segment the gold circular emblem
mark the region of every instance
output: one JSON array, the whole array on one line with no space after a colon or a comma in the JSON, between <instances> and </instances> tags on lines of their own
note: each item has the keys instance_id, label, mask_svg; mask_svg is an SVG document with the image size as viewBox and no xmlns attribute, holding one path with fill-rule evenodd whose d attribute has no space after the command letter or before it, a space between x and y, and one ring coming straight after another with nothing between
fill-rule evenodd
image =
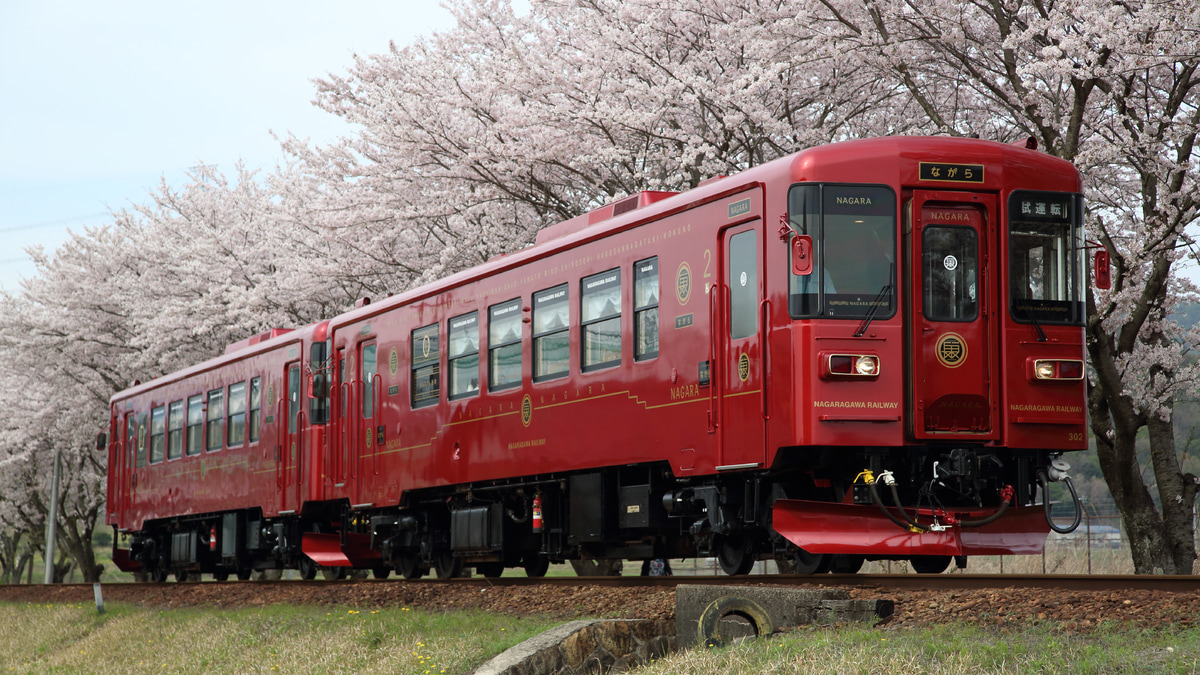
<instances>
[{"instance_id":1,"label":"gold circular emblem","mask_svg":"<svg viewBox=\"0 0 1200 675\"><path fill-rule=\"evenodd\" d=\"M389 373L394 378L397 374L399 362L397 349L393 347L390 352L389 359Z\"/></svg>"},{"instance_id":2,"label":"gold circular emblem","mask_svg":"<svg viewBox=\"0 0 1200 675\"><path fill-rule=\"evenodd\" d=\"M968 355L967 345L963 337L955 333L946 333L939 338L935 347L935 353L938 360L941 364L949 368L956 368L965 362Z\"/></svg>"},{"instance_id":3,"label":"gold circular emblem","mask_svg":"<svg viewBox=\"0 0 1200 675\"><path fill-rule=\"evenodd\" d=\"M525 427L528 427L531 421L532 413L532 403L531 398L528 394L523 397L521 408L521 416L522 422Z\"/></svg>"},{"instance_id":4,"label":"gold circular emblem","mask_svg":"<svg viewBox=\"0 0 1200 675\"><path fill-rule=\"evenodd\" d=\"M686 261L680 264L677 273L677 300L681 305L686 304L690 298L692 287L692 276L690 267Z\"/></svg>"},{"instance_id":5,"label":"gold circular emblem","mask_svg":"<svg viewBox=\"0 0 1200 675\"><path fill-rule=\"evenodd\" d=\"M748 354L742 353L739 358L738 363L738 374L741 381L746 382L749 376L750 366Z\"/></svg>"},{"instance_id":6,"label":"gold circular emblem","mask_svg":"<svg viewBox=\"0 0 1200 675\"><path fill-rule=\"evenodd\" d=\"M429 357L431 348L430 343L430 339L428 335L425 335L422 340L422 356L425 358Z\"/></svg>"}]
</instances>

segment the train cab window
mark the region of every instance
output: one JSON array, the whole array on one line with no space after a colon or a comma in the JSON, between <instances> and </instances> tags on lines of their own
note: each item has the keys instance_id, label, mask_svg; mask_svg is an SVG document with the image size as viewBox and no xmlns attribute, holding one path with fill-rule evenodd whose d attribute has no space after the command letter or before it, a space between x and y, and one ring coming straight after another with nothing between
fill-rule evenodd
<instances>
[{"instance_id":1,"label":"train cab window","mask_svg":"<svg viewBox=\"0 0 1200 675\"><path fill-rule=\"evenodd\" d=\"M245 381L228 386L228 409L226 430L228 447L234 447L243 445L245 440L245 418L246 396Z\"/></svg>"},{"instance_id":2,"label":"train cab window","mask_svg":"<svg viewBox=\"0 0 1200 675\"><path fill-rule=\"evenodd\" d=\"M658 317L659 283L658 258L645 259L634 264L634 326L635 360L640 361L654 358L658 355L659 345L659 321Z\"/></svg>"},{"instance_id":3,"label":"train cab window","mask_svg":"<svg viewBox=\"0 0 1200 675\"><path fill-rule=\"evenodd\" d=\"M621 270L618 268L581 279L581 288L582 368L584 372L621 364L621 299L620 284Z\"/></svg>"},{"instance_id":4,"label":"train cab window","mask_svg":"<svg viewBox=\"0 0 1200 675\"><path fill-rule=\"evenodd\" d=\"M977 281L978 259L977 235L974 229L965 227L934 225L929 225L922 230L922 292L924 316L931 321L973 321L978 315Z\"/></svg>"},{"instance_id":5,"label":"train cab window","mask_svg":"<svg viewBox=\"0 0 1200 675\"><path fill-rule=\"evenodd\" d=\"M412 373L412 385L411 404L414 409L434 405L438 402L440 389L440 367L439 328L436 324L413 330L411 339L412 351L411 369Z\"/></svg>"},{"instance_id":6,"label":"train cab window","mask_svg":"<svg viewBox=\"0 0 1200 675\"><path fill-rule=\"evenodd\" d=\"M165 453L166 413L166 406L159 406L151 410L150 439L150 452L149 461L152 465L163 461Z\"/></svg>"},{"instance_id":7,"label":"train cab window","mask_svg":"<svg viewBox=\"0 0 1200 675\"><path fill-rule=\"evenodd\" d=\"M730 322L730 338L735 339L749 337L758 331L758 255L757 232L752 229L732 236L729 241L728 266L729 264Z\"/></svg>"},{"instance_id":8,"label":"train cab window","mask_svg":"<svg viewBox=\"0 0 1200 675\"><path fill-rule=\"evenodd\" d=\"M257 442L260 436L261 386L261 377L255 377L250 380L250 389L248 403L249 410L248 427L248 436L251 443Z\"/></svg>"},{"instance_id":9,"label":"train cab window","mask_svg":"<svg viewBox=\"0 0 1200 675\"><path fill-rule=\"evenodd\" d=\"M1017 191L1010 196L1008 209L1009 229L1008 235L1009 249L1010 311L1016 321L1028 323L1080 325L1084 319L1083 295L1086 270L1081 196L1072 194L1022 191Z\"/></svg>"},{"instance_id":10,"label":"train cab window","mask_svg":"<svg viewBox=\"0 0 1200 675\"><path fill-rule=\"evenodd\" d=\"M187 409L186 454L190 456L201 454L203 445L203 427L205 419L204 408L204 399L201 394L188 398Z\"/></svg>"},{"instance_id":11,"label":"train cab window","mask_svg":"<svg viewBox=\"0 0 1200 675\"><path fill-rule=\"evenodd\" d=\"M377 362L377 346L373 343L361 346L360 377L362 389L362 419L372 419L375 415L375 405Z\"/></svg>"},{"instance_id":12,"label":"train cab window","mask_svg":"<svg viewBox=\"0 0 1200 675\"><path fill-rule=\"evenodd\" d=\"M564 377L569 373L569 310L568 285L563 285L535 293L533 297L533 381L540 381Z\"/></svg>"},{"instance_id":13,"label":"train cab window","mask_svg":"<svg viewBox=\"0 0 1200 675\"><path fill-rule=\"evenodd\" d=\"M208 392L207 405L206 451L215 451L221 449L224 438L223 430L224 422L224 389L217 389Z\"/></svg>"},{"instance_id":14,"label":"train cab window","mask_svg":"<svg viewBox=\"0 0 1200 675\"><path fill-rule=\"evenodd\" d=\"M522 321L521 300L518 298L489 307L488 341L489 351L488 369L489 391L495 391L520 386L522 377Z\"/></svg>"},{"instance_id":15,"label":"train cab window","mask_svg":"<svg viewBox=\"0 0 1200 675\"><path fill-rule=\"evenodd\" d=\"M167 448L167 460L179 459L183 453L184 409L184 402L181 400L170 403L168 415Z\"/></svg>"},{"instance_id":16,"label":"train cab window","mask_svg":"<svg viewBox=\"0 0 1200 675\"><path fill-rule=\"evenodd\" d=\"M450 372L448 398L452 400L477 394L479 390L479 335L478 312L477 311L450 319L448 335L448 367Z\"/></svg>"},{"instance_id":17,"label":"train cab window","mask_svg":"<svg viewBox=\"0 0 1200 675\"><path fill-rule=\"evenodd\" d=\"M801 276L790 273L789 313L795 318L822 316L837 318L860 319L869 314L881 319L892 316L896 308L896 202L894 193L888 187L859 185L800 184L792 186L789 192L788 223L794 234L806 234L812 237L814 248L814 265L810 274Z\"/></svg>"}]
</instances>

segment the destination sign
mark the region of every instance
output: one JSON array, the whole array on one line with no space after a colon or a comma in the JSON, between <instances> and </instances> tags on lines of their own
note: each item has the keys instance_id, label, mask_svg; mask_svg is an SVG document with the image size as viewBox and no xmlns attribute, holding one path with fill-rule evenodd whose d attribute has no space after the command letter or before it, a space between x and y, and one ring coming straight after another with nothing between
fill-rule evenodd
<instances>
[{"instance_id":1,"label":"destination sign","mask_svg":"<svg viewBox=\"0 0 1200 675\"><path fill-rule=\"evenodd\" d=\"M945 163L931 163L921 162L919 166L920 180L925 181L951 182L984 183L984 165L976 165Z\"/></svg>"}]
</instances>

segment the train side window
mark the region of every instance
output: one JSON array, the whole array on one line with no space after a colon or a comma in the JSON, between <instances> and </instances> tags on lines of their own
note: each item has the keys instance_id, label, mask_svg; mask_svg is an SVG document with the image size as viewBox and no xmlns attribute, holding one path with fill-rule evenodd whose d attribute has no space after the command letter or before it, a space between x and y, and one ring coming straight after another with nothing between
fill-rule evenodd
<instances>
[{"instance_id":1,"label":"train side window","mask_svg":"<svg viewBox=\"0 0 1200 675\"><path fill-rule=\"evenodd\" d=\"M312 396L309 400L309 416L311 424L326 424L329 420L330 391L330 379L332 370L328 361L329 347L328 342L316 342L311 345L309 362Z\"/></svg>"},{"instance_id":2,"label":"train side window","mask_svg":"<svg viewBox=\"0 0 1200 675\"><path fill-rule=\"evenodd\" d=\"M377 371L377 347L375 343L362 346L360 364L360 377L362 389L362 419L372 419L375 414L375 378Z\"/></svg>"},{"instance_id":3,"label":"train side window","mask_svg":"<svg viewBox=\"0 0 1200 675\"><path fill-rule=\"evenodd\" d=\"M137 453L137 421L135 415L129 415L128 419L127 428L126 446L129 454L131 465L139 467L145 466L145 457L143 454L135 460Z\"/></svg>"},{"instance_id":4,"label":"train side window","mask_svg":"<svg viewBox=\"0 0 1200 675\"><path fill-rule=\"evenodd\" d=\"M657 357L659 349L659 273L657 256L634 263L634 326L635 360L640 361Z\"/></svg>"},{"instance_id":5,"label":"train side window","mask_svg":"<svg viewBox=\"0 0 1200 675\"><path fill-rule=\"evenodd\" d=\"M152 465L163 461L165 453L166 411L166 406L160 406L152 409L151 414L150 439L150 452L149 461Z\"/></svg>"},{"instance_id":6,"label":"train side window","mask_svg":"<svg viewBox=\"0 0 1200 675\"><path fill-rule=\"evenodd\" d=\"M757 332L758 300L757 231L749 230L732 236L729 241L730 332L730 338L735 339L749 337Z\"/></svg>"},{"instance_id":7,"label":"train side window","mask_svg":"<svg viewBox=\"0 0 1200 675\"><path fill-rule=\"evenodd\" d=\"M475 395L479 392L479 338L478 311L450 319L448 335L448 367L450 372L449 379L448 398L452 400Z\"/></svg>"},{"instance_id":8,"label":"train side window","mask_svg":"<svg viewBox=\"0 0 1200 675\"><path fill-rule=\"evenodd\" d=\"M618 268L583 278L581 282L582 371L586 372L621 364L621 294L620 290L621 270Z\"/></svg>"},{"instance_id":9,"label":"train side window","mask_svg":"<svg viewBox=\"0 0 1200 675\"><path fill-rule=\"evenodd\" d=\"M245 381L228 386L227 446L232 447L243 445L245 440L245 406L246 400Z\"/></svg>"},{"instance_id":10,"label":"train side window","mask_svg":"<svg viewBox=\"0 0 1200 675\"><path fill-rule=\"evenodd\" d=\"M213 451L220 450L224 439L223 429L224 423L224 389L217 389L208 392L207 403L206 451Z\"/></svg>"},{"instance_id":11,"label":"train side window","mask_svg":"<svg viewBox=\"0 0 1200 675\"><path fill-rule=\"evenodd\" d=\"M204 400L201 394L188 398L187 411L186 454L191 456L200 454L203 446Z\"/></svg>"},{"instance_id":12,"label":"train side window","mask_svg":"<svg viewBox=\"0 0 1200 675\"><path fill-rule=\"evenodd\" d=\"M298 429L298 425L297 414L300 410L301 385L300 368L298 363L294 363L289 366L287 375L288 387L288 397L285 413L287 417L288 433L296 433Z\"/></svg>"},{"instance_id":13,"label":"train side window","mask_svg":"<svg viewBox=\"0 0 1200 675\"><path fill-rule=\"evenodd\" d=\"M182 455L183 449L184 415L184 402L181 400L170 403L168 415L167 450L167 460L179 459Z\"/></svg>"},{"instance_id":14,"label":"train side window","mask_svg":"<svg viewBox=\"0 0 1200 675\"><path fill-rule=\"evenodd\" d=\"M488 364L489 382L489 391L495 391L520 386L522 375L522 346L521 342L522 326L521 300L518 298L489 307L489 360Z\"/></svg>"},{"instance_id":15,"label":"train side window","mask_svg":"<svg viewBox=\"0 0 1200 675\"><path fill-rule=\"evenodd\" d=\"M261 377L255 377L250 380L248 429L249 441L253 443L258 441L260 436L261 384Z\"/></svg>"},{"instance_id":16,"label":"train side window","mask_svg":"<svg viewBox=\"0 0 1200 675\"><path fill-rule=\"evenodd\" d=\"M564 377L569 374L569 308L568 285L563 285L535 293L533 297L533 381L540 381Z\"/></svg>"},{"instance_id":17,"label":"train side window","mask_svg":"<svg viewBox=\"0 0 1200 675\"><path fill-rule=\"evenodd\" d=\"M137 454L136 465L143 468L147 463L147 418L146 414L142 414L138 419L136 432Z\"/></svg>"},{"instance_id":18,"label":"train side window","mask_svg":"<svg viewBox=\"0 0 1200 675\"><path fill-rule=\"evenodd\" d=\"M439 398L440 355L439 346L439 328L436 324L413 330L411 339L412 351L411 369L412 373L412 385L411 404L414 409L436 404Z\"/></svg>"}]
</instances>

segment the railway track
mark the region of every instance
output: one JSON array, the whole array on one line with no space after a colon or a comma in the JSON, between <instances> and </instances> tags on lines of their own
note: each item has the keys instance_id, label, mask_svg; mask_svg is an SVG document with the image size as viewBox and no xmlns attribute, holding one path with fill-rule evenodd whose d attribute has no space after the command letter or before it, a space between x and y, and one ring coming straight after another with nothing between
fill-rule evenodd
<instances>
[{"instance_id":1,"label":"railway track","mask_svg":"<svg viewBox=\"0 0 1200 675\"><path fill-rule=\"evenodd\" d=\"M733 586L745 585L816 586L888 590L937 591L1004 589L1050 589L1062 591L1094 591L1146 590L1177 593L1200 592L1200 576L1100 575L1000 575L978 574L912 575L846 575L828 574L824 575L683 576L650 577L632 576L576 577L503 577L497 578L471 577L446 580L434 579L343 580L213 581L175 583L125 582L104 584L104 588L165 590L170 588L221 587L248 589L300 588L327 589L404 585L415 587L444 587L469 586L485 588L534 587L643 587L670 588L684 584ZM0 585L0 602L10 595L25 596L31 588L80 589L92 593L93 584L19 585Z\"/></svg>"}]
</instances>

